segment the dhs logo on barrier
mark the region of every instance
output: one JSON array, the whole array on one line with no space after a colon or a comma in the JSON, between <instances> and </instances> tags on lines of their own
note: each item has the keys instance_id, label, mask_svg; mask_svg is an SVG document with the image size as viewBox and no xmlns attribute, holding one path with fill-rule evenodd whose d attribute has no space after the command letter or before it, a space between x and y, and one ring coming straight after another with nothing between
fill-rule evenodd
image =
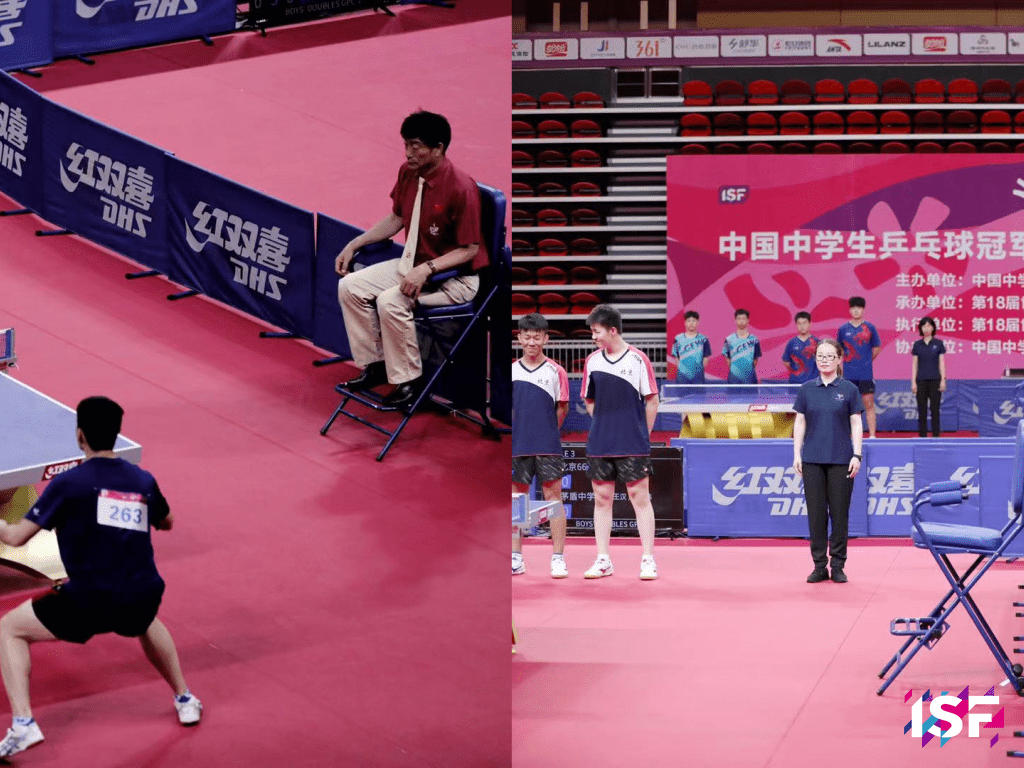
<instances>
[{"instance_id":1,"label":"dhs logo on barrier","mask_svg":"<svg viewBox=\"0 0 1024 768\"><path fill-rule=\"evenodd\" d=\"M19 107L12 108L4 102L0 102L0 166L10 171L17 176L21 177L23 173L23 166L26 161L26 157L22 152L26 149L28 142L28 119Z\"/></svg>"},{"instance_id":2,"label":"dhs logo on barrier","mask_svg":"<svg viewBox=\"0 0 1024 768\"><path fill-rule=\"evenodd\" d=\"M990 711L974 711L978 705L995 706L999 705L999 697L995 695L993 686L984 696L969 695L969 687L965 687L956 697L945 691L933 698L929 689L911 706L912 718L904 727L904 734L909 732L913 738L921 738L922 748L935 737L939 737L939 747L944 746L948 740L962 733L964 717L968 721L967 738L989 738L989 733L982 736L981 729L998 729L1004 727L1004 707L994 713ZM994 747L1000 736L997 732L990 740L990 747ZM924 702L929 702L929 718L924 717ZM905 703L912 697L912 689L905 694Z\"/></svg>"},{"instance_id":3,"label":"dhs logo on barrier","mask_svg":"<svg viewBox=\"0 0 1024 768\"><path fill-rule=\"evenodd\" d=\"M739 497L753 495L768 496L771 516L806 515L806 503L803 497L802 480L792 467L750 467L734 466L728 468L721 476L718 484L712 484L712 499L719 506L731 506Z\"/></svg>"},{"instance_id":4,"label":"dhs logo on barrier","mask_svg":"<svg viewBox=\"0 0 1024 768\"><path fill-rule=\"evenodd\" d=\"M897 409L902 411L904 419L917 419L917 408L915 395L909 391L891 391L889 392L880 392L876 394L875 401L876 413L880 415L891 409Z\"/></svg>"},{"instance_id":5,"label":"dhs logo on barrier","mask_svg":"<svg viewBox=\"0 0 1024 768\"><path fill-rule=\"evenodd\" d=\"M192 14L199 10L195 0L135 0L134 4L137 9L135 21L146 21L156 18L161 18ZM90 19L96 16L110 0L93 0L89 3L85 0L76 0L76 15L84 19Z\"/></svg>"},{"instance_id":6,"label":"dhs logo on barrier","mask_svg":"<svg viewBox=\"0 0 1024 768\"><path fill-rule=\"evenodd\" d=\"M720 204L739 204L745 202L749 195L750 187L745 185L733 185L729 186L723 186L719 188L718 195Z\"/></svg>"},{"instance_id":7,"label":"dhs logo on barrier","mask_svg":"<svg viewBox=\"0 0 1024 768\"><path fill-rule=\"evenodd\" d=\"M153 193L154 179L143 166L129 168L123 163L73 142L68 148L65 157L70 163L61 162L59 168L62 185L67 192L74 193L82 183L100 193L103 220L143 239L147 237L146 225L152 221L152 217L140 211L148 211L155 199Z\"/></svg>"},{"instance_id":8,"label":"dhs logo on barrier","mask_svg":"<svg viewBox=\"0 0 1024 768\"><path fill-rule=\"evenodd\" d=\"M5 0L0 2L0 22L9 22L7 23L0 23L0 47L12 45L15 41L11 30L15 29L23 25L19 20L22 11L27 4L27 0Z\"/></svg>"},{"instance_id":9,"label":"dhs logo on barrier","mask_svg":"<svg viewBox=\"0 0 1024 768\"><path fill-rule=\"evenodd\" d=\"M993 418L994 422L1000 425L1006 425L1011 422L1014 423L1024 417L1024 409L1013 400L1007 400L1002 402L993 414Z\"/></svg>"},{"instance_id":10,"label":"dhs logo on barrier","mask_svg":"<svg viewBox=\"0 0 1024 768\"><path fill-rule=\"evenodd\" d=\"M67 471L81 464L83 460L79 459L66 462L50 465L45 468L42 479L45 480L49 480L57 475Z\"/></svg>"},{"instance_id":11,"label":"dhs logo on barrier","mask_svg":"<svg viewBox=\"0 0 1024 768\"><path fill-rule=\"evenodd\" d=\"M287 252L289 241L277 226L260 228L257 224L243 219L220 208L212 208L205 201L199 201L193 211L194 224L191 228L186 221L184 233L189 247L196 253L200 253L209 242L235 256L229 257L234 270L233 280L268 298L280 301L282 297L281 289L288 281L282 276L290 262ZM268 270L279 274L272 274Z\"/></svg>"},{"instance_id":12,"label":"dhs logo on barrier","mask_svg":"<svg viewBox=\"0 0 1024 768\"><path fill-rule=\"evenodd\" d=\"M914 464L910 462L904 465L892 467L882 466L872 466L867 473L868 515L903 515L908 516L912 514L913 495L915 491L914 476Z\"/></svg>"}]
</instances>

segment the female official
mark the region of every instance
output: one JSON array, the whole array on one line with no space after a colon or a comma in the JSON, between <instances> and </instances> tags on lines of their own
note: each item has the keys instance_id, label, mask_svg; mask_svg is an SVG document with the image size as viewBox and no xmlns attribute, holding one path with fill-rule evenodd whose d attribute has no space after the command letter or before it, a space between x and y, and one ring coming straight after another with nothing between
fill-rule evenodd
<instances>
[{"instance_id":1,"label":"female official","mask_svg":"<svg viewBox=\"0 0 1024 768\"><path fill-rule=\"evenodd\" d=\"M935 338L936 324L932 317L925 316L918 322L918 330L922 338L914 342L912 350L912 392L917 395L919 436L927 437L927 408L930 403L931 410L932 433L935 438L940 436L940 411L941 393L945 391L946 383L944 355L946 351L943 341Z\"/></svg>"},{"instance_id":2,"label":"female official","mask_svg":"<svg viewBox=\"0 0 1024 768\"><path fill-rule=\"evenodd\" d=\"M830 579L828 567L831 555L831 580L842 584L848 580L844 570L847 552L848 516L854 478L860 469L863 432L861 417L864 408L858 387L841 376L842 347L836 340L825 338L818 343L816 357L819 376L801 386L794 405L796 416L794 427L794 468L803 478L814 570L807 578L807 583L816 583ZM829 537L829 521L833 530Z\"/></svg>"}]
</instances>

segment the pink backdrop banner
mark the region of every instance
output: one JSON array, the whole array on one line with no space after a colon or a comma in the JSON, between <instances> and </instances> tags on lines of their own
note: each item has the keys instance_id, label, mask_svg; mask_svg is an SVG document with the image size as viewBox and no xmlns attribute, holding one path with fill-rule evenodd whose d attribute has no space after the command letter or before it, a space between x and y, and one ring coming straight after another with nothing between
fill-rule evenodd
<instances>
[{"instance_id":1,"label":"pink backdrop banner","mask_svg":"<svg viewBox=\"0 0 1024 768\"><path fill-rule=\"evenodd\" d=\"M908 379L911 371L910 347L917 338L916 321L926 315L936 318L946 350L948 377L974 379L999 377L1007 366L1024 368L1024 157L1015 155L907 155L771 156L673 156L668 158L668 280L667 313L668 346L683 329L683 311L693 309L701 313L700 331L710 338L714 354L706 370L710 379L725 379L728 364L720 353L725 337L734 330L733 310L740 307L750 310L750 330L759 337L764 357L757 366L760 380L785 378L781 357L786 341L796 334L793 314L804 309L812 314L814 335L835 337L838 327L849 319L848 298L858 294L867 300L865 319L876 325L884 346L874 365L875 379Z\"/></svg>"}]
</instances>

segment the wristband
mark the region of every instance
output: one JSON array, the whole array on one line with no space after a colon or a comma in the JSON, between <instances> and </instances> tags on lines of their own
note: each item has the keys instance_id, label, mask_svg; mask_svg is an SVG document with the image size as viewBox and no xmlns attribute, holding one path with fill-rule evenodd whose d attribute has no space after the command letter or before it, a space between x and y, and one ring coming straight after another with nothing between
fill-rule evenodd
<instances>
[{"instance_id":1,"label":"wristband","mask_svg":"<svg viewBox=\"0 0 1024 768\"><path fill-rule=\"evenodd\" d=\"M430 271L431 275L437 274L437 270L432 260L430 260L426 262L426 264Z\"/></svg>"},{"instance_id":2,"label":"wristband","mask_svg":"<svg viewBox=\"0 0 1024 768\"><path fill-rule=\"evenodd\" d=\"M859 460L862 460L862 456L858 454L853 454L853 458L855 458Z\"/></svg>"}]
</instances>

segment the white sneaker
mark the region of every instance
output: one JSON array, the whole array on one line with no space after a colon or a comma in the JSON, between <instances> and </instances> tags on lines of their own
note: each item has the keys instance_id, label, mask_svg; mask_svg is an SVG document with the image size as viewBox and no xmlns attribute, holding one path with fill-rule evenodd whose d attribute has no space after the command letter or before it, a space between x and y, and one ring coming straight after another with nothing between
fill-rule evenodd
<instances>
[{"instance_id":1,"label":"white sneaker","mask_svg":"<svg viewBox=\"0 0 1024 768\"><path fill-rule=\"evenodd\" d=\"M605 557L598 557L592 566L584 574L584 578L594 579L613 575L613 565L609 558Z\"/></svg>"},{"instance_id":2,"label":"white sneaker","mask_svg":"<svg viewBox=\"0 0 1024 768\"><path fill-rule=\"evenodd\" d=\"M550 569L552 578L566 578L569 574L567 566L563 556L557 555L552 555Z\"/></svg>"},{"instance_id":3,"label":"white sneaker","mask_svg":"<svg viewBox=\"0 0 1024 768\"><path fill-rule=\"evenodd\" d=\"M34 721L26 726L11 726L8 730L6 736L0 743L0 758L5 758L23 751L43 741L44 737L37 723Z\"/></svg>"},{"instance_id":4,"label":"white sneaker","mask_svg":"<svg viewBox=\"0 0 1024 768\"><path fill-rule=\"evenodd\" d=\"M201 718L202 704L199 699L192 694L189 694L189 698L182 702L175 696L174 704L181 724L186 726L198 724Z\"/></svg>"},{"instance_id":5,"label":"white sneaker","mask_svg":"<svg viewBox=\"0 0 1024 768\"><path fill-rule=\"evenodd\" d=\"M643 580L653 580L658 578L656 564L653 556L642 556L639 578Z\"/></svg>"},{"instance_id":6,"label":"white sneaker","mask_svg":"<svg viewBox=\"0 0 1024 768\"><path fill-rule=\"evenodd\" d=\"M519 553L512 553L512 575L520 575L525 573L525 564L522 555Z\"/></svg>"}]
</instances>

